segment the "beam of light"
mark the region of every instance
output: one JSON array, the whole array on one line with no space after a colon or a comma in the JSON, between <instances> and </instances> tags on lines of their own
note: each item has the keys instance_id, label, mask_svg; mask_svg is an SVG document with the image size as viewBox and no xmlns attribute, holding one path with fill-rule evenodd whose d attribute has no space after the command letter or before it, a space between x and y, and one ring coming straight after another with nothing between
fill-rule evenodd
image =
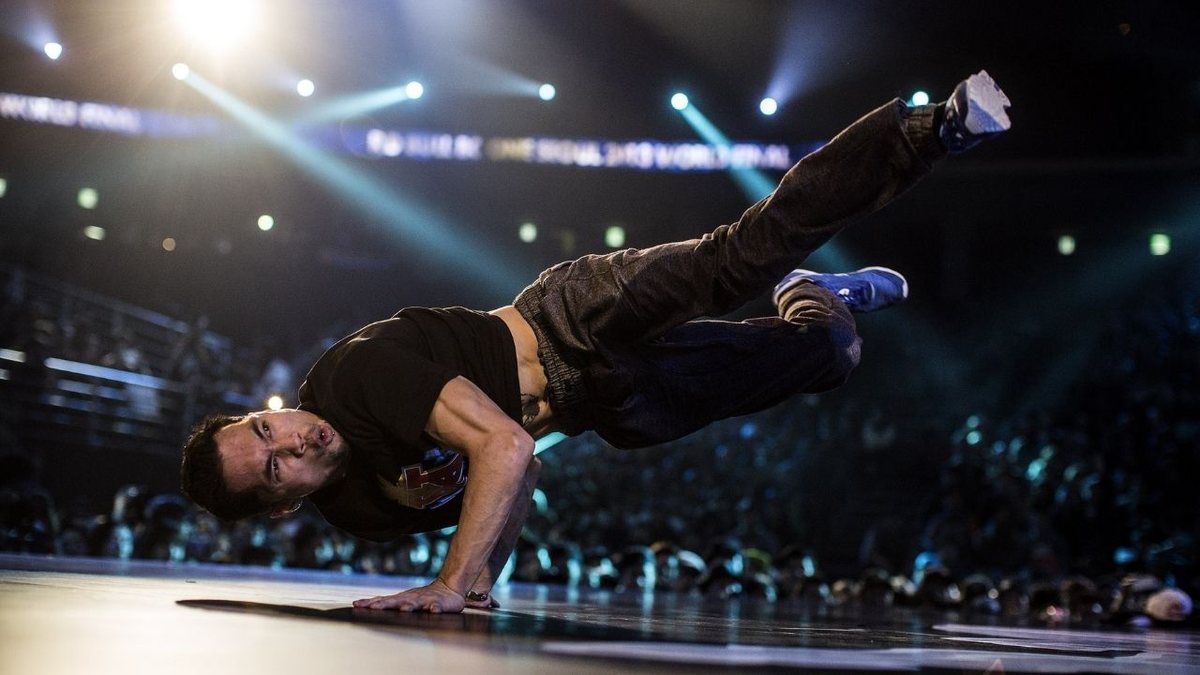
<instances>
[{"instance_id":1,"label":"beam of light","mask_svg":"<svg viewBox=\"0 0 1200 675\"><path fill-rule=\"evenodd\" d=\"M680 93L674 93L670 100L671 106L676 110L681 111L685 109L689 106L689 99L686 94Z\"/></svg>"},{"instance_id":2,"label":"beam of light","mask_svg":"<svg viewBox=\"0 0 1200 675\"><path fill-rule=\"evenodd\" d=\"M556 95L556 89L553 84L545 83L539 87L538 95L541 100L546 101L550 101L554 99Z\"/></svg>"},{"instance_id":3,"label":"beam of light","mask_svg":"<svg viewBox=\"0 0 1200 675\"><path fill-rule=\"evenodd\" d=\"M333 155L321 151L306 143L288 128L193 72L185 82L301 169L318 179L373 220L384 222L386 233L395 238L397 245L416 248L464 275L481 282L507 300L528 281L515 271L521 267L503 259L493 248L487 248L436 212L400 192L397 188Z\"/></svg>"},{"instance_id":4,"label":"beam of light","mask_svg":"<svg viewBox=\"0 0 1200 675\"><path fill-rule=\"evenodd\" d=\"M776 183L759 170L733 168L729 170L733 178L748 198L757 201L773 191ZM695 105L688 105L680 110L682 116L703 140L710 144L720 146L730 146L731 142L728 137L711 123Z\"/></svg>"},{"instance_id":5,"label":"beam of light","mask_svg":"<svg viewBox=\"0 0 1200 675\"><path fill-rule=\"evenodd\" d=\"M454 92L461 95L542 98L546 82L511 71L489 63L456 54L447 57L455 74L452 81L439 83L439 88Z\"/></svg>"},{"instance_id":6,"label":"beam of light","mask_svg":"<svg viewBox=\"0 0 1200 675\"><path fill-rule=\"evenodd\" d=\"M414 80L406 84L404 88L404 91L407 97L411 99L419 99L424 95L425 89L422 83Z\"/></svg>"},{"instance_id":7,"label":"beam of light","mask_svg":"<svg viewBox=\"0 0 1200 675\"><path fill-rule=\"evenodd\" d=\"M1020 382L1008 386L1020 388L1020 408L1021 412L1052 409L1063 401L1090 362L1090 357L1104 331L1105 314L1094 310L1099 299L1111 307L1121 307L1129 298L1145 292L1145 287L1139 282L1153 277L1168 260L1130 252L1131 241L1117 241L1098 247L1089 247L1093 256L1080 261L1087 267L1073 267L1050 284L1038 284L1038 295L1020 288L1013 289L1013 302L1006 306L996 306L989 312L990 322L976 327L980 334L1008 331L1021 323L1032 302L1039 307L1054 307L1052 317L1059 322L1045 325L1047 331L1070 331L1072 338L1070 350L1041 367L1036 377L1022 376ZM1167 269L1184 269L1192 262L1184 256L1168 264ZM1185 218L1190 205L1185 202L1176 218ZM967 373L968 381L977 376ZM1190 238L1189 244L1195 245L1196 239Z\"/></svg>"},{"instance_id":8,"label":"beam of light","mask_svg":"<svg viewBox=\"0 0 1200 675\"><path fill-rule=\"evenodd\" d=\"M768 116L774 115L778 110L778 102L775 98L767 97L762 99L759 105L759 109L762 114Z\"/></svg>"},{"instance_id":9,"label":"beam of light","mask_svg":"<svg viewBox=\"0 0 1200 675\"><path fill-rule=\"evenodd\" d=\"M775 66L770 77L766 94L784 106L797 97L821 88L842 78L853 66L856 61L854 52L874 49L873 43L874 33L880 31L879 22L866 15L871 9L871 4L858 2L836 3L797 3L790 3L790 11L780 30L779 48L775 57Z\"/></svg>"},{"instance_id":10,"label":"beam of light","mask_svg":"<svg viewBox=\"0 0 1200 675\"><path fill-rule=\"evenodd\" d=\"M297 125L310 125L335 120L343 120L386 108L410 99L406 90L408 85L401 85L338 97L319 105L292 120Z\"/></svg>"},{"instance_id":11,"label":"beam of light","mask_svg":"<svg viewBox=\"0 0 1200 675\"><path fill-rule=\"evenodd\" d=\"M453 73L454 77L438 81L438 91L456 96L523 97L537 99L541 85L554 78L552 72L534 73L533 77L521 74L497 65L492 61L471 56L483 46L493 43L500 36L524 35L531 31L544 31L540 15L531 13L519 3L491 2L484 0L390 0L387 4L394 6L398 13L399 34L397 38L412 47L412 53L429 55L426 64L439 71ZM543 34L537 39L542 46L557 39L552 34ZM564 44L563 53L573 48Z\"/></svg>"},{"instance_id":12,"label":"beam of light","mask_svg":"<svg viewBox=\"0 0 1200 675\"><path fill-rule=\"evenodd\" d=\"M58 60L61 56L63 52L63 47L60 43L54 42L49 42L44 45L43 50L47 57L53 60Z\"/></svg>"},{"instance_id":13,"label":"beam of light","mask_svg":"<svg viewBox=\"0 0 1200 675\"><path fill-rule=\"evenodd\" d=\"M745 196L752 202L756 202L770 194L776 186L776 182L760 170L749 168L731 167L728 172ZM731 143L727 136L708 120L695 105L688 105L679 111L681 115L703 140L709 144L728 147ZM808 257L808 261L830 270L845 271L857 268L834 242L829 242Z\"/></svg>"}]
</instances>

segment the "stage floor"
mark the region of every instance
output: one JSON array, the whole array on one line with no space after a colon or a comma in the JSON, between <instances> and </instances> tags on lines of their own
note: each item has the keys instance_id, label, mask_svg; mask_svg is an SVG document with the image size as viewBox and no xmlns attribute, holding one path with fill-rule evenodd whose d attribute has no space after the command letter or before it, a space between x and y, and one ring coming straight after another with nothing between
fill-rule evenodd
<instances>
[{"instance_id":1,"label":"stage floor","mask_svg":"<svg viewBox=\"0 0 1200 675\"><path fill-rule=\"evenodd\" d=\"M812 670L847 670L885 672L991 672L1200 673L1200 633L1157 630L1090 630L969 624L959 617L892 610L835 615L793 603L715 602L672 596L573 591L559 587L515 584L497 593L504 608L490 612L470 610L461 615L419 615L351 609L350 601L421 583L416 579L209 565L186 565L0 554L0 675L23 673L199 673L256 672L451 673L608 673Z\"/></svg>"}]
</instances>

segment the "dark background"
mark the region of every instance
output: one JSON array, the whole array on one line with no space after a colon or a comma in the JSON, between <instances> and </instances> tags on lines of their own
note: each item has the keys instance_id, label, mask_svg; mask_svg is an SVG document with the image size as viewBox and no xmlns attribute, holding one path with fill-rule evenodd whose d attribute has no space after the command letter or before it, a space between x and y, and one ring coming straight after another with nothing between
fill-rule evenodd
<instances>
[{"instance_id":1,"label":"dark background","mask_svg":"<svg viewBox=\"0 0 1200 675\"><path fill-rule=\"evenodd\" d=\"M910 277L913 298L904 307L861 320L866 359L852 384L822 400L833 412L866 400L905 423L916 479L927 479L949 449L926 438L948 438L971 412L996 418L1069 405L1093 346L1164 287L1196 267L1200 216L1200 10L1186 2L793 2L761 0L511 0L263 2L262 42L219 59L178 38L160 3L137 0L99 2L32 0L0 4L0 91L219 116L224 113L169 74L177 60L274 119L285 120L326 99L421 79L426 96L346 122L500 136L692 141L697 135L666 102L678 88L731 139L799 145L822 141L869 109L922 88L941 101L960 79L985 67L1014 101L1012 132L942 166L910 194L834 241L849 260L898 268ZM0 119L0 171L8 191L0 200L0 262L183 320L208 317L210 329L240 345L266 344L289 360L311 353L316 344L408 305L462 305L486 309L507 303L536 272L559 260L604 250L604 228L622 223L632 247L691 237L736 218L750 201L727 175L338 157L392 188L392 196L437 215L428 222L391 223L254 137L193 140L135 138ZM169 490L175 457L93 454L84 466L46 447L52 482L75 491L132 478ZM497 68L559 89L551 103L504 91ZM472 248L430 256L421 233L449 228ZM31 36L38 21L52 25L67 52L51 62ZM779 115L761 117L756 105L774 81L787 84ZM1152 231L1173 236L1171 255L1150 257L1147 242ZM96 210L80 210L75 195L85 184L100 191ZM298 75L317 81L317 96L302 100L290 89ZM539 224L539 240L523 245L515 233L524 220ZM1077 238L1076 254L1059 256L1055 241L1065 233ZM254 226L259 213L271 213L278 224L266 234ZM83 237L88 224L106 228L104 242ZM742 314L772 311L764 298ZM179 241L173 253L162 250L164 236Z\"/></svg>"},{"instance_id":2,"label":"dark background","mask_svg":"<svg viewBox=\"0 0 1200 675\"><path fill-rule=\"evenodd\" d=\"M678 87L730 138L799 144L823 139L885 99L923 89L940 101L960 78L980 68L988 68L1014 100L1014 132L962 160L949 163L909 197L839 241L858 260L897 266L915 277L913 311L960 328L969 322L939 303L948 295L980 303L1019 302L1007 276L1044 276L1059 286L1086 274L1104 243L1126 242L1129 266L1144 262L1146 235L1155 228L1184 236L1195 224L1197 134L1200 129L1200 21L1189 3L1147 2L1040 3L663 1L475 3L344 2L264 3L263 47L240 52L221 68L175 37L154 2L8 2L0 15L7 34L0 48L0 91L220 115L204 98L170 78L170 65L181 60L250 104L283 119L322 98L421 79L429 91L423 99L370 114L380 125L486 134L584 138L692 140L695 134L665 100ZM64 279L172 314L206 313L216 331L244 340L261 331L306 344L339 319L373 319L406 304L499 306L520 289L510 281L485 286L460 268L491 265L477 257L450 264L423 256L336 192L260 143L136 139L7 120L0 122L0 168L10 186L0 203L1 255ZM726 175L579 169L511 164L359 160L359 166L434 210L466 236L514 261L512 279L527 279L557 260L603 249L603 228L622 222L634 247L695 235L735 218L748 201ZM486 64L557 84L559 96L553 103L483 92L487 79L475 64ZM50 17L68 51L55 63L17 39L34 12ZM757 103L777 73L793 72L794 94L771 119L757 114ZM318 81L318 96L304 100L274 85L283 66ZM83 184L100 190L100 208L83 213L73 199ZM1055 238L1067 231L1079 240L1078 256L1056 260ZM516 227L526 219L539 223L543 236L531 247L516 240ZM104 225L109 238L95 243L80 236L85 224ZM279 225L265 236L253 226L259 213L272 213ZM178 239L179 249L167 255L158 244L166 235ZM554 233L573 231L575 246L563 248ZM215 249L221 238L233 245L225 256Z\"/></svg>"}]
</instances>

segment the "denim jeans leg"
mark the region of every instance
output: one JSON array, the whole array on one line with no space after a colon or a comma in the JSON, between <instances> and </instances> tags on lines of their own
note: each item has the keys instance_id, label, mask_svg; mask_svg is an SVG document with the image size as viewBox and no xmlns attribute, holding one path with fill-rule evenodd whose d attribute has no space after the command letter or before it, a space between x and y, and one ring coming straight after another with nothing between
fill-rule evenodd
<instances>
[{"instance_id":1,"label":"denim jeans leg","mask_svg":"<svg viewBox=\"0 0 1200 675\"><path fill-rule=\"evenodd\" d=\"M593 424L586 406L626 406L630 383L622 381L623 352L657 338L693 318L723 315L770 289L783 276L847 225L887 204L927 174L933 161L943 155L933 130L934 106L911 109L896 99L859 119L820 149L803 158L787 172L774 192L745 211L739 220L693 240L580 258L548 269L514 303L533 326L539 341L539 353L549 373L551 406L567 420L570 433Z\"/></svg>"},{"instance_id":2,"label":"denim jeans leg","mask_svg":"<svg viewBox=\"0 0 1200 675\"><path fill-rule=\"evenodd\" d=\"M843 302L828 290L806 283L792 295L792 305L800 310L788 313L790 320L778 317L756 318L738 322L711 320L687 321L659 338L640 345L616 357L623 377L628 377L633 395L597 409L595 431L617 448L636 448L665 442L687 435L717 420L753 413L773 406L798 393L818 393L843 385L859 362L861 345L853 318Z\"/></svg>"}]
</instances>

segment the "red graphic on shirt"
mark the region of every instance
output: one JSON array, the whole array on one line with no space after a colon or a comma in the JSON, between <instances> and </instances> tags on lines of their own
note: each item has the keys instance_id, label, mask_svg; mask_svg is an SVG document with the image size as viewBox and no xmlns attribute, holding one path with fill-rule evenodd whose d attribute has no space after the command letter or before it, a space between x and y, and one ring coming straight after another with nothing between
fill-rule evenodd
<instances>
[{"instance_id":1,"label":"red graphic on shirt","mask_svg":"<svg viewBox=\"0 0 1200 675\"><path fill-rule=\"evenodd\" d=\"M465 460L460 454L442 451L441 455L449 458L435 466L427 469L423 464L415 464L404 467L395 482L386 481L382 476L378 477L381 487L389 498L408 508L423 509L436 508L443 505L455 497L464 489L467 476Z\"/></svg>"}]
</instances>

